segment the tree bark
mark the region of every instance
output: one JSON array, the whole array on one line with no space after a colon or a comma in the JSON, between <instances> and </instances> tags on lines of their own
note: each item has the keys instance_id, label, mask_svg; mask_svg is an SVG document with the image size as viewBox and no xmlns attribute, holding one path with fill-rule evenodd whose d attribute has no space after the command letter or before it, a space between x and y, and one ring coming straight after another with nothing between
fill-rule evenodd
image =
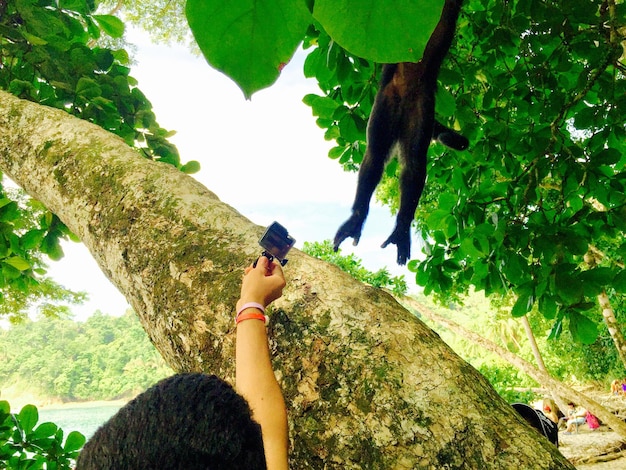
<instances>
[{"instance_id":1,"label":"tree bark","mask_svg":"<svg viewBox=\"0 0 626 470\"><path fill-rule=\"evenodd\" d=\"M620 358L626 370L626 341L617 320L609 298L604 290L598 297L598 302L601 308L604 321L607 326L608 331L614 343Z\"/></svg>"},{"instance_id":2,"label":"tree bark","mask_svg":"<svg viewBox=\"0 0 626 470\"><path fill-rule=\"evenodd\" d=\"M270 335L274 366L289 408L292 468L393 469L436 468L447 469L573 468L552 444L532 429L495 393L486 380L445 345L440 338L385 292L362 285L335 267L294 250L286 269L289 285L271 313ZM32 195L52 209L87 246L106 275L128 299L156 347L175 370L211 372L232 381L234 374L234 308L244 267L259 254L257 239L262 231L196 181L169 166L145 160L116 137L92 125L61 112L23 101L0 91L0 168Z\"/></svg>"},{"instance_id":3,"label":"tree bark","mask_svg":"<svg viewBox=\"0 0 626 470\"><path fill-rule=\"evenodd\" d=\"M528 319L528 313L520 319L524 327L525 331L539 370L549 375L550 374L544 362L539 348L536 341L532 328ZM547 388L553 400L561 410L566 410L565 404L556 391L552 389L546 384L540 384Z\"/></svg>"},{"instance_id":4,"label":"tree bark","mask_svg":"<svg viewBox=\"0 0 626 470\"><path fill-rule=\"evenodd\" d=\"M416 310L430 320L446 327L463 337L481 345L486 349L496 354L553 392L584 407L626 440L626 423L597 402L583 394L574 390L551 376L546 370L540 370L528 362L502 347L450 320L438 315L426 306L410 298L406 298L401 300Z\"/></svg>"}]
</instances>

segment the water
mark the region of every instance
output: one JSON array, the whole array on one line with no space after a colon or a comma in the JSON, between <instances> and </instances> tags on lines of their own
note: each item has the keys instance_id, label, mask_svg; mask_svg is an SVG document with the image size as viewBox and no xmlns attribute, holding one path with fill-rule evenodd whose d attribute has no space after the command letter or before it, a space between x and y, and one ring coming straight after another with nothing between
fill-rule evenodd
<instances>
[{"instance_id":1,"label":"water","mask_svg":"<svg viewBox=\"0 0 626 470\"><path fill-rule=\"evenodd\" d=\"M92 436L99 427L103 424L121 408L121 404L105 404L96 406L66 407L55 409L39 409L39 420L38 424L45 422L52 422L62 428L66 437L72 431L79 431L88 439Z\"/></svg>"}]
</instances>

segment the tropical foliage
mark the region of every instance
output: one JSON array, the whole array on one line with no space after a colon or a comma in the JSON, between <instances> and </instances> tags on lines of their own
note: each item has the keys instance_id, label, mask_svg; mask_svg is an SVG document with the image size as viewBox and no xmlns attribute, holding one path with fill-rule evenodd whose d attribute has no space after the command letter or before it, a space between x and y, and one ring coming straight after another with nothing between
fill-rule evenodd
<instances>
[{"instance_id":1,"label":"tropical foliage","mask_svg":"<svg viewBox=\"0 0 626 470\"><path fill-rule=\"evenodd\" d=\"M302 249L306 253L317 258L330 262L351 275L356 279L376 287L387 289L398 295L405 295L408 289L404 276L392 276L387 268L382 268L375 272L372 272L363 267L362 262L356 255L352 254L346 256L342 255L341 250L334 252L331 240L326 240L323 242L305 242Z\"/></svg>"},{"instance_id":2,"label":"tropical foliage","mask_svg":"<svg viewBox=\"0 0 626 470\"><path fill-rule=\"evenodd\" d=\"M124 316L116 317L96 312L84 322L44 318L37 321L25 321L5 331L0 330L0 383L4 389L12 385L27 388L30 393L44 397L66 401L87 400L105 400L133 396L147 388L160 379L172 373L148 339L133 311L128 311Z\"/></svg>"},{"instance_id":3,"label":"tropical foliage","mask_svg":"<svg viewBox=\"0 0 626 470\"><path fill-rule=\"evenodd\" d=\"M85 437L77 431L70 432L64 440L64 431L53 423L47 422L38 424L39 418L37 407L30 405L25 405L19 413L11 413L8 402L0 400L0 468L15 470L37 469L48 470L69 470L74 468L76 458L85 441Z\"/></svg>"},{"instance_id":4,"label":"tropical foliage","mask_svg":"<svg viewBox=\"0 0 626 470\"><path fill-rule=\"evenodd\" d=\"M456 39L440 74L436 108L440 119L465 134L472 141L469 151L455 153L434 145L429 157L427 190L414 223L424 246L423 253L408 265L425 291L447 297L466 292L471 285L489 295L516 294L512 316L523 316L535 306L552 324L552 335L557 337L566 326L578 342L593 343L598 331L591 312L598 309L597 296L606 293L616 303L626 294L625 244L626 220L626 127L621 110L626 103L626 83L623 45L626 28L626 5L618 0L592 0L588 2L468 0L464 2ZM300 32L297 40L283 33L292 50L300 39L310 52L305 65L305 74L318 80L322 93L305 97L329 139L338 143L328 154L349 170L359 167L365 147L365 127L377 86L379 68L373 61L396 61L405 44L396 36L400 18L410 18L417 52L432 29L418 27L417 15L431 15L441 10L430 1L407 2L399 9L396 2L354 2L347 0L333 3L334 15L327 15L327 2L308 2L310 11L295 15L292 26ZM197 3L217 5L216 1L188 2L187 16L198 41L210 61L217 55L228 58L229 64L214 63L238 82L247 95L264 85L241 81L238 69L245 63L235 51L252 47L251 42L264 43L275 17L288 7L301 8L296 1L253 7L247 1L233 2L232 9L246 14L238 36L217 46L211 34L219 34L229 19L218 15L209 23L198 21ZM397 163L393 160L386 169L389 180L378 196L393 207L397 202ZM255 49L258 63L271 62L277 75L284 58ZM384 54L377 50L381 41L366 41L387 27ZM343 37L343 28L354 32L348 36L366 47L358 49ZM599 262L587 263L585 257L590 251ZM361 8L371 13L362 24ZM242 34L254 30L258 35Z\"/></svg>"},{"instance_id":5,"label":"tropical foliage","mask_svg":"<svg viewBox=\"0 0 626 470\"><path fill-rule=\"evenodd\" d=\"M130 72L128 54L123 50L112 50L95 46L97 40L103 33L117 38L123 34L124 24L115 16L95 14L95 3L84 0L61 2L45 0L37 2L21 1L9 1L0 3L0 87L18 96L44 105L61 109L80 118L92 122L117 135L147 158L171 164L190 174L200 169L197 162L181 163L177 148L167 141L171 133L159 126L149 101L139 89ZM59 219L40 204L22 200L6 185L0 185L0 289L3 299L12 304L14 315L23 315L27 307L23 299L25 293L49 299L49 281L44 280L46 256L54 261L63 255L59 240L70 238L76 240Z\"/></svg>"}]
</instances>

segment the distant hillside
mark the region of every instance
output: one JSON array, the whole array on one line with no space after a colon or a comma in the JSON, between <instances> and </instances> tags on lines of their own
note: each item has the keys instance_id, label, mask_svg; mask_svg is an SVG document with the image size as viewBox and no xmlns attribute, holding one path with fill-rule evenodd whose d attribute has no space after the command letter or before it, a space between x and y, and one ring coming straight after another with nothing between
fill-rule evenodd
<instances>
[{"instance_id":1,"label":"distant hillside","mask_svg":"<svg viewBox=\"0 0 626 470\"><path fill-rule=\"evenodd\" d=\"M134 396L160 379L173 373L150 342L134 313L130 311L120 317L116 317L97 312L84 322L55 319L42 319L13 326L8 330L0 330L0 400L20 396L42 403L76 401L109 400Z\"/></svg>"}]
</instances>

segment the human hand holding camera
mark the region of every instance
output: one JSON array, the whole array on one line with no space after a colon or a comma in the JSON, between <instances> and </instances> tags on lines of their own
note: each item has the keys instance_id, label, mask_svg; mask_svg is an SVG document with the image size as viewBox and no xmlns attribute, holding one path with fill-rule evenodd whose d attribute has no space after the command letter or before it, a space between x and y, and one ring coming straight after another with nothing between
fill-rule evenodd
<instances>
[{"instance_id":1,"label":"human hand holding camera","mask_svg":"<svg viewBox=\"0 0 626 470\"><path fill-rule=\"evenodd\" d=\"M250 303L257 303L265 307L282 295L282 291L286 283L282 268L278 262L269 260L266 256L261 256L257 261L255 266L250 266L245 269L245 274L242 282L240 298L237 303L237 312L244 305Z\"/></svg>"}]
</instances>

